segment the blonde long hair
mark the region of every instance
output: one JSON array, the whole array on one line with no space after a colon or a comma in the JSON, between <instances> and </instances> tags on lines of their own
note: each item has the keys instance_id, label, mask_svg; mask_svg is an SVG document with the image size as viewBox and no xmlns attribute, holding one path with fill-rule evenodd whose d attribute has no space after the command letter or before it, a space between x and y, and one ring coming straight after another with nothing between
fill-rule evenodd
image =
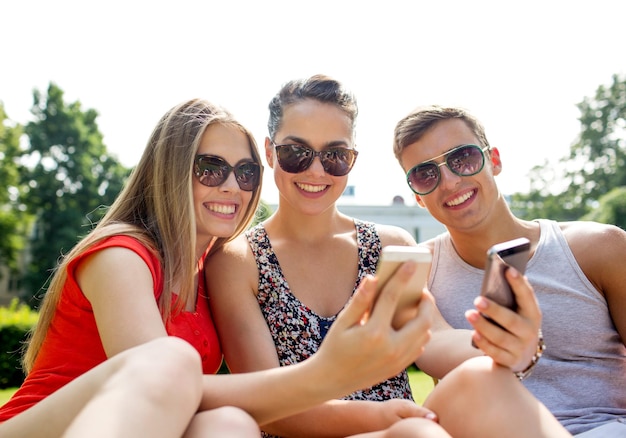
<instances>
[{"instance_id":1,"label":"blonde long hair","mask_svg":"<svg viewBox=\"0 0 626 438\"><path fill-rule=\"evenodd\" d=\"M226 110L204 100L194 99L175 106L162 117L154 129L138 164L129 177L122 191L98 225L67 254L56 268L40 310L39 322L32 330L23 359L24 370L29 373L40 350L53 317L67 277L67 268L70 261L101 240L114 235L128 235L136 238L158 255L164 272L164 288L158 302L164 321L195 300L194 275L197 268L196 249L196 231L192 187L192 166L202 137L208 126L218 123L234 127L247 136L253 160L261 166L261 159L253 135ZM253 192L251 201L234 235L228 238L217 238L211 249L211 253L245 230L253 219L260 200L261 184ZM178 298L172 309L172 290L174 285L179 285Z\"/></svg>"}]
</instances>

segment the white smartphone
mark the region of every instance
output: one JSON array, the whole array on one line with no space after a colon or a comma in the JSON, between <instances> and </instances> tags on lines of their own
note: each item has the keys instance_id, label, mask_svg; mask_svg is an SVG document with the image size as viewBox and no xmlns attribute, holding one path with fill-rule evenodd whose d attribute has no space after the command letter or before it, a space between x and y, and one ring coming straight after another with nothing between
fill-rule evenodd
<instances>
[{"instance_id":1,"label":"white smartphone","mask_svg":"<svg viewBox=\"0 0 626 438\"><path fill-rule=\"evenodd\" d=\"M427 248L416 246L395 246L391 245L383 248L381 254L378 264L376 274L379 289L383 287L395 271L406 261L413 260L417 262L417 267L401 296L392 325L397 328L402 326L407 317L403 315L403 310L408 307L415 305L421 299L423 287L425 287L432 260L432 254Z\"/></svg>"},{"instance_id":2,"label":"white smartphone","mask_svg":"<svg viewBox=\"0 0 626 438\"><path fill-rule=\"evenodd\" d=\"M514 293L505 277L505 273L509 266L512 266L521 273L524 274L529 255L530 247L530 241L524 237L493 245L487 252L487 257L486 266L480 294L514 311L517 311L517 304Z\"/></svg>"}]
</instances>

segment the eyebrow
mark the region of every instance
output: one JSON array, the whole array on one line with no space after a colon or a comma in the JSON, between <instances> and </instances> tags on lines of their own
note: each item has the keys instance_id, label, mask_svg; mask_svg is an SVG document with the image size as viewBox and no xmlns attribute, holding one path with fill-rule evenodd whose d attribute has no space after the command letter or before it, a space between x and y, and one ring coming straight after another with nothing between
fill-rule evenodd
<instances>
[{"instance_id":1,"label":"eyebrow","mask_svg":"<svg viewBox=\"0 0 626 438\"><path fill-rule=\"evenodd\" d=\"M296 143L308 146L314 148L309 142L302 138L295 136L291 135L284 138L281 142L275 144L287 144ZM331 141L323 145L323 149L331 147L341 147L350 148L349 144L345 141L341 140L337 140L335 141Z\"/></svg>"},{"instance_id":2,"label":"eyebrow","mask_svg":"<svg viewBox=\"0 0 626 438\"><path fill-rule=\"evenodd\" d=\"M455 146L447 150L443 153L426 160L418 164L422 164L430 162L437 158L442 157L446 155L452 151L460 147L469 145L475 143L462 143L460 144Z\"/></svg>"}]
</instances>

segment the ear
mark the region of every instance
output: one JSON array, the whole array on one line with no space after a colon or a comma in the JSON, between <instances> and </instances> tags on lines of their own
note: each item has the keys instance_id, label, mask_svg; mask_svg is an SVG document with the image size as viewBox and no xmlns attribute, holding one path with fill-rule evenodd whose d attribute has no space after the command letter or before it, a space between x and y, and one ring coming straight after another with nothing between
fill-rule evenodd
<instances>
[{"instance_id":1,"label":"ear","mask_svg":"<svg viewBox=\"0 0 626 438\"><path fill-rule=\"evenodd\" d=\"M264 147L265 145L265 154L266 162L268 163L269 167L273 169L274 159L274 149L270 140L267 136L265 139Z\"/></svg>"},{"instance_id":2,"label":"ear","mask_svg":"<svg viewBox=\"0 0 626 438\"><path fill-rule=\"evenodd\" d=\"M416 200L419 206L423 208L426 208L421 196L417 194L414 194Z\"/></svg>"},{"instance_id":3,"label":"ear","mask_svg":"<svg viewBox=\"0 0 626 438\"><path fill-rule=\"evenodd\" d=\"M489 153L492 166L492 171L493 175L497 175L501 173L502 169L502 163L498 149L494 147L495 148L491 148Z\"/></svg>"}]
</instances>

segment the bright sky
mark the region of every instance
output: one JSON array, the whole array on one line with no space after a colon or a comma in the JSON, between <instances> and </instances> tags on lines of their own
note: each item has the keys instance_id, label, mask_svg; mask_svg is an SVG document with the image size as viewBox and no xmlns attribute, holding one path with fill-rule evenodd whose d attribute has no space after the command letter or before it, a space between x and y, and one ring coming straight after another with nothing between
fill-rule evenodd
<instances>
[{"instance_id":1,"label":"bright sky","mask_svg":"<svg viewBox=\"0 0 626 438\"><path fill-rule=\"evenodd\" d=\"M499 147L505 168L498 181L504 194L528 190L528 172L532 166L564 156L580 131L576 104L594 93L599 84L610 84L612 75L626 73L624 20L626 1L608 0L447 1L393 0L379 1L321 0L305 2L268 0L176 1L116 1L20 0L0 3L0 33L2 64L0 71L0 96L10 119L24 124L29 120L33 88L45 92L51 80L65 92L66 101L80 100L84 109L93 108L99 112L98 123L108 148L125 166L135 165L156 122L173 105L193 97L202 97L226 106L252 131L261 146L266 133L267 103L286 80L325 72L343 82L356 94L360 111L357 129L358 160L348 182L356 187L355 199L341 202L388 205L395 194L403 196L407 204L415 204L391 149L392 132L396 122L416 106L434 103L466 107L484 122L491 145ZM267 172L262 199L273 204L278 201L271 174Z\"/></svg>"}]
</instances>

